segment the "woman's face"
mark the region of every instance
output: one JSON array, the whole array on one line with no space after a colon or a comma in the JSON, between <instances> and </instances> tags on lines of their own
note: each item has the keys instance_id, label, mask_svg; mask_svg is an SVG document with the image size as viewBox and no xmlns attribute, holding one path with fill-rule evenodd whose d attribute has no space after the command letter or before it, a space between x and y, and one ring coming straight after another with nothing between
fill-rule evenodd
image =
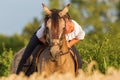
<instances>
[{"instance_id":1,"label":"woman's face","mask_svg":"<svg viewBox=\"0 0 120 80\"><path fill-rule=\"evenodd\" d=\"M74 29L74 22L73 24L72 20L68 19L65 19L66 23L66 34L71 33Z\"/></svg>"}]
</instances>

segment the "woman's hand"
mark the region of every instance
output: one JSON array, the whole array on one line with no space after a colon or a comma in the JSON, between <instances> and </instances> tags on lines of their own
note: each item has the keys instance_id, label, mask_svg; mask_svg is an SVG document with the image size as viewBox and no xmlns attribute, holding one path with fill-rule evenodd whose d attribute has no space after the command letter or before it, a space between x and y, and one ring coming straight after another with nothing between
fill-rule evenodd
<instances>
[{"instance_id":1,"label":"woman's hand","mask_svg":"<svg viewBox=\"0 0 120 80\"><path fill-rule=\"evenodd\" d=\"M69 42L67 42L67 47L70 48L71 48L71 46Z\"/></svg>"},{"instance_id":2,"label":"woman's hand","mask_svg":"<svg viewBox=\"0 0 120 80\"><path fill-rule=\"evenodd\" d=\"M44 44L47 45L46 41L44 37L42 37L38 39Z\"/></svg>"}]
</instances>

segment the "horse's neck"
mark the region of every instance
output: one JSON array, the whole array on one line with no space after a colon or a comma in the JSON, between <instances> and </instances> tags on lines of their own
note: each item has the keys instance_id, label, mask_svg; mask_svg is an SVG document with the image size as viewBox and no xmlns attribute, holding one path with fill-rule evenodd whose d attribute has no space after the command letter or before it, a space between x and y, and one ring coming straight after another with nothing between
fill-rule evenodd
<instances>
[{"instance_id":1,"label":"horse's neck","mask_svg":"<svg viewBox=\"0 0 120 80\"><path fill-rule=\"evenodd\" d=\"M68 50L66 38L64 36L64 39L62 41L62 45L61 49L63 52L67 52Z\"/></svg>"}]
</instances>

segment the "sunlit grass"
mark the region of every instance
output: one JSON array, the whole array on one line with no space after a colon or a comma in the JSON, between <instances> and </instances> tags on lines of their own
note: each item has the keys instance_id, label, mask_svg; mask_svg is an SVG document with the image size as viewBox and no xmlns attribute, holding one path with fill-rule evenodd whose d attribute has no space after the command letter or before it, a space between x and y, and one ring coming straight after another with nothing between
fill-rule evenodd
<instances>
[{"instance_id":1,"label":"sunlit grass","mask_svg":"<svg viewBox=\"0 0 120 80\"><path fill-rule=\"evenodd\" d=\"M102 73L96 68L93 67L98 65L97 64L95 61L93 61L87 66L87 70L86 71L80 70L78 71L78 75L75 77L73 76L69 73L63 74L55 73L50 76L48 76L44 73L40 74L38 73L34 73L30 76L28 77L23 74L25 73L22 73L18 74L20 75L12 74L7 77L1 77L0 80L120 80L120 69L116 69L112 67L108 68L105 74Z\"/></svg>"}]
</instances>

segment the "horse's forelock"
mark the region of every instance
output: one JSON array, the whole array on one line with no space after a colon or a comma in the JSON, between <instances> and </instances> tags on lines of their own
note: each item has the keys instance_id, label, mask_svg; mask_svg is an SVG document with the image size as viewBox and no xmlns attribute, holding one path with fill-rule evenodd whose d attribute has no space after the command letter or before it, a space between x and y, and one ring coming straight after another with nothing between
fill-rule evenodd
<instances>
[{"instance_id":1,"label":"horse's forelock","mask_svg":"<svg viewBox=\"0 0 120 80\"><path fill-rule=\"evenodd\" d=\"M53 9L55 10L51 10L52 12L51 18L52 22L52 25L51 26L55 27L53 28L59 27L59 21L60 17L59 14L59 10Z\"/></svg>"},{"instance_id":2,"label":"horse's forelock","mask_svg":"<svg viewBox=\"0 0 120 80\"><path fill-rule=\"evenodd\" d=\"M51 19L52 21L52 25L50 25L54 27L52 27L52 31L54 31L53 36L53 38L58 38L59 34L58 35L59 31L59 18L60 20L59 11L57 10L53 10L52 13L53 11Z\"/></svg>"}]
</instances>

